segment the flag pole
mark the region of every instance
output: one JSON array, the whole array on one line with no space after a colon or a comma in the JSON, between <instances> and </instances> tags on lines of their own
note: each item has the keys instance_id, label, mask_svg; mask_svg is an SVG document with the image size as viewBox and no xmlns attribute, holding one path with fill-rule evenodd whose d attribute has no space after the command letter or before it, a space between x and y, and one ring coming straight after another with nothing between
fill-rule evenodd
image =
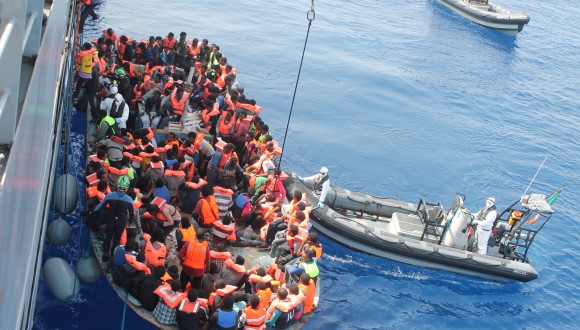
<instances>
[{"instance_id":1,"label":"flag pole","mask_svg":"<svg viewBox=\"0 0 580 330\"><path fill-rule=\"evenodd\" d=\"M533 183L535 179L539 173L542 168L544 164L547 159L547 157L546 155L543 161L533 177L531 181L524 192L520 198L521 199L523 198Z\"/></svg>"}]
</instances>

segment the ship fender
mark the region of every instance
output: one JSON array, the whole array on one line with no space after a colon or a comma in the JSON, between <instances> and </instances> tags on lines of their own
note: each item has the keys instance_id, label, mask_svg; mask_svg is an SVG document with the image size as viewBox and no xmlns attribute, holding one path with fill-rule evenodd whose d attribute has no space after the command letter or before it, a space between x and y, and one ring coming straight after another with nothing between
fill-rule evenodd
<instances>
[{"instance_id":1,"label":"ship fender","mask_svg":"<svg viewBox=\"0 0 580 330\"><path fill-rule=\"evenodd\" d=\"M77 263L77 274L80 280L85 283L91 283L97 280L101 275L101 269L97 261L94 256L89 254L90 253L85 253L79 260Z\"/></svg>"},{"instance_id":2,"label":"ship fender","mask_svg":"<svg viewBox=\"0 0 580 330\"><path fill-rule=\"evenodd\" d=\"M72 302L77 296L80 289L80 284L78 278L68 263L63 258L54 257L47 260L44 265L43 270L44 278L50 291L54 294L57 299L64 302Z\"/></svg>"},{"instance_id":3,"label":"ship fender","mask_svg":"<svg viewBox=\"0 0 580 330\"><path fill-rule=\"evenodd\" d=\"M63 214L68 214L72 212L76 207L78 199L78 188L77 179L72 175L67 173L67 174L62 175L55 180L54 189L54 200L55 206L57 211Z\"/></svg>"},{"instance_id":4,"label":"ship fender","mask_svg":"<svg viewBox=\"0 0 580 330\"><path fill-rule=\"evenodd\" d=\"M70 239L72 235L72 229L69 223L61 218L52 221L48 226L46 236L48 242L54 245L59 246L65 245Z\"/></svg>"}]
</instances>

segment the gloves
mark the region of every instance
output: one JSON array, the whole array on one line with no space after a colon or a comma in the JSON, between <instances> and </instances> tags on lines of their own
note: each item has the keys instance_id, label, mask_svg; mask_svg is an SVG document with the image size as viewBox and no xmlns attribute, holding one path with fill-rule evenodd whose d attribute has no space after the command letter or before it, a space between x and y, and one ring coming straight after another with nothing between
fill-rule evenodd
<instances>
[{"instance_id":1,"label":"gloves","mask_svg":"<svg viewBox=\"0 0 580 330\"><path fill-rule=\"evenodd\" d=\"M319 208L323 208L325 206L323 202L319 202L317 206Z\"/></svg>"},{"instance_id":2,"label":"gloves","mask_svg":"<svg viewBox=\"0 0 580 330\"><path fill-rule=\"evenodd\" d=\"M117 123L121 123L121 119L120 118L116 118L115 121Z\"/></svg>"},{"instance_id":3,"label":"gloves","mask_svg":"<svg viewBox=\"0 0 580 330\"><path fill-rule=\"evenodd\" d=\"M478 225L480 222L477 220L473 220L471 224L474 225Z\"/></svg>"}]
</instances>

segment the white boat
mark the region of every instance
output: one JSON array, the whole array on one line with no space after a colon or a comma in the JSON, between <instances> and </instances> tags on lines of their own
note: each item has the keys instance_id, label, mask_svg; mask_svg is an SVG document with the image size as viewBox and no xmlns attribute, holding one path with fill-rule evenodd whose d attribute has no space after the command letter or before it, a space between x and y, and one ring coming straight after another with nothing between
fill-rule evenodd
<instances>
[{"instance_id":1,"label":"white boat","mask_svg":"<svg viewBox=\"0 0 580 330\"><path fill-rule=\"evenodd\" d=\"M530 19L528 15L524 12L513 12L506 9L495 3L484 0L480 1L476 0L436 0L440 3L444 5L460 15L480 25L497 30L503 33L514 36L523 29L524 25L528 23Z\"/></svg>"}]
</instances>

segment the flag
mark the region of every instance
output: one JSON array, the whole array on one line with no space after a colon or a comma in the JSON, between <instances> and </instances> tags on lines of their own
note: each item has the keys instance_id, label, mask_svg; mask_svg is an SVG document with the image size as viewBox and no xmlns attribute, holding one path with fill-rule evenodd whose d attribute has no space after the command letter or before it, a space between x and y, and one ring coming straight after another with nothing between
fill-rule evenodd
<instances>
[{"instance_id":1,"label":"flag","mask_svg":"<svg viewBox=\"0 0 580 330\"><path fill-rule=\"evenodd\" d=\"M536 223L540 216L539 212L538 214L529 220L528 220L526 224L530 225Z\"/></svg>"},{"instance_id":2,"label":"flag","mask_svg":"<svg viewBox=\"0 0 580 330\"><path fill-rule=\"evenodd\" d=\"M548 198L547 203L550 205L552 205L556 200L559 196L564 187L565 186L562 186Z\"/></svg>"}]
</instances>

